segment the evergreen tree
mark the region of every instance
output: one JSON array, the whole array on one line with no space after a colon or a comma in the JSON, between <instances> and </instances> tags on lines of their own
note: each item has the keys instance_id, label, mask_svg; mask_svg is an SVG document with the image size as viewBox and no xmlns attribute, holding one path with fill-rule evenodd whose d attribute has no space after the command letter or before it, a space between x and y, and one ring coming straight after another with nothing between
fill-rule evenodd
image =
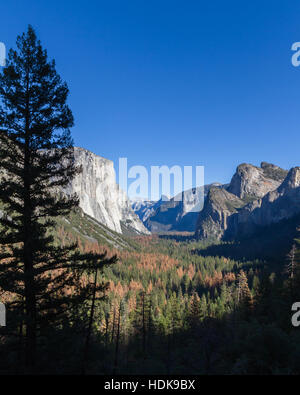
<instances>
[{"instance_id":1,"label":"evergreen tree","mask_svg":"<svg viewBox=\"0 0 300 395\"><path fill-rule=\"evenodd\" d=\"M285 270L288 274L289 277L287 283L289 288L291 300L294 301L299 298L300 294L300 250L299 246L300 244L300 240L296 239L294 244L293 244L292 248L287 257L288 261L288 263Z\"/></svg>"},{"instance_id":2,"label":"evergreen tree","mask_svg":"<svg viewBox=\"0 0 300 395\"><path fill-rule=\"evenodd\" d=\"M189 317L189 321L191 329L193 329L199 325L200 320L201 316L200 303L200 299L197 293L195 292L194 292L191 298L190 304Z\"/></svg>"},{"instance_id":3,"label":"evergreen tree","mask_svg":"<svg viewBox=\"0 0 300 395\"><path fill-rule=\"evenodd\" d=\"M205 294L202 294L201 298L200 299L200 319L203 320L207 315L207 303Z\"/></svg>"},{"instance_id":4,"label":"evergreen tree","mask_svg":"<svg viewBox=\"0 0 300 395\"><path fill-rule=\"evenodd\" d=\"M80 275L76 275L76 270L92 269L96 265L105 263L104 257L96 254L80 255L75 244L63 247L54 244L53 229L55 225L55 217L68 214L79 203L76 196L67 197L57 191L67 185L80 169L74 167L73 145L69 129L73 126L73 115L67 104L68 88L56 72L54 61L48 61L46 52L37 38L33 29L30 25L27 31L17 38L17 49L9 51L7 64L0 76L0 164L1 168L0 199L5 214L0 220L1 229L0 242L0 288L7 293L11 308L15 308L17 329L11 328L12 336L18 328L25 328L25 359L26 371L32 372L36 363L37 335L49 326L62 323L62 318L69 314L76 301L89 297L90 289L80 287Z\"/></svg>"},{"instance_id":5,"label":"evergreen tree","mask_svg":"<svg viewBox=\"0 0 300 395\"><path fill-rule=\"evenodd\" d=\"M241 312L246 314L249 313L252 308L253 304L252 296L248 285L248 280L246 275L244 271L242 269L238 275L238 290L237 288L238 296L238 301Z\"/></svg>"}]
</instances>

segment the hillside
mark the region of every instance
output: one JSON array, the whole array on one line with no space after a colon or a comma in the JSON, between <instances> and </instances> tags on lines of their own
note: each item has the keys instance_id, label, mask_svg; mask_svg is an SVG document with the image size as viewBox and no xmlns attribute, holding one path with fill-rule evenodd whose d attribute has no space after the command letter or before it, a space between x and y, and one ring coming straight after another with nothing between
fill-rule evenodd
<instances>
[{"instance_id":1,"label":"hillside","mask_svg":"<svg viewBox=\"0 0 300 395\"><path fill-rule=\"evenodd\" d=\"M60 217L56 219L56 229L55 234L57 242L64 243L76 240L83 244L87 242L92 243L97 243L110 249L116 249L120 250L125 249L133 249L138 247L131 236L135 233L129 228L122 224L123 235L110 229L93 218L83 212L79 207L78 209L72 211L68 217Z\"/></svg>"}]
</instances>

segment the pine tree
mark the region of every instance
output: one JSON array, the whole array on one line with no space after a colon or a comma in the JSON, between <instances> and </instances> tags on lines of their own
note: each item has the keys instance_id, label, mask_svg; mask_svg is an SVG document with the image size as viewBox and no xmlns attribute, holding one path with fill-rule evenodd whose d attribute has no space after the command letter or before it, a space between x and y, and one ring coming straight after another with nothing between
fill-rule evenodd
<instances>
[{"instance_id":1,"label":"pine tree","mask_svg":"<svg viewBox=\"0 0 300 395\"><path fill-rule=\"evenodd\" d=\"M204 320L207 315L207 303L205 294L202 294L201 298L200 299L200 319L203 320Z\"/></svg>"},{"instance_id":2,"label":"pine tree","mask_svg":"<svg viewBox=\"0 0 300 395\"><path fill-rule=\"evenodd\" d=\"M92 297L90 311L86 333L83 356L82 367L82 374L85 374L88 361L88 357L92 332L92 329L95 319L96 301L104 298L103 292L109 285L103 283L99 286L99 278L98 280L99 268L98 260L100 257L101 265L110 263L114 263L116 260L116 256L109 260L106 259L106 253L99 256L95 256L95 263L93 268L88 270L88 272L94 272L94 281L92 287ZM97 296L97 293L99 293L99 288L103 293Z\"/></svg>"},{"instance_id":3,"label":"pine tree","mask_svg":"<svg viewBox=\"0 0 300 395\"><path fill-rule=\"evenodd\" d=\"M134 313L133 326L136 334L139 339L143 356L146 357L148 352L147 348L149 337L149 332L152 331L153 333L153 328L151 306L151 295L147 295L143 290L137 294L136 301L136 308Z\"/></svg>"},{"instance_id":4,"label":"pine tree","mask_svg":"<svg viewBox=\"0 0 300 395\"><path fill-rule=\"evenodd\" d=\"M97 265L106 263L96 254L80 255L75 244L63 247L55 244L53 233L55 225L55 217L68 214L79 203L76 196L67 197L57 191L67 185L80 169L74 166L73 143L69 130L73 125L73 115L67 104L68 88L56 72L54 61L48 61L46 52L37 38L33 29L30 25L27 31L17 38L17 49L9 51L7 63L0 76L0 163L1 169L0 200L4 214L0 220L1 231L0 238L0 288L11 296L11 309L16 308L16 328L25 327L25 361L26 371L32 372L36 364L37 335L46 328L62 322L62 318L71 313L71 306L89 295L90 289L80 289L80 273L87 268L93 269ZM12 336L15 330L11 327ZM98 287L100 292L104 287ZM72 290L68 295L67 289Z\"/></svg>"},{"instance_id":5,"label":"pine tree","mask_svg":"<svg viewBox=\"0 0 300 395\"><path fill-rule=\"evenodd\" d=\"M298 295L299 297L300 283L300 239L296 239L295 241L296 243L295 260L296 264L295 265L295 274L296 286L298 291ZM300 228L297 230L300 231Z\"/></svg>"},{"instance_id":6,"label":"pine tree","mask_svg":"<svg viewBox=\"0 0 300 395\"><path fill-rule=\"evenodd\" d=\"M253 287L254 293L256 296L258 292L260 287L260 281L258 276L256 275L254 275L253 280Z\"/></svg>"},{"instance_id":7,"label":"pine tree","mask_svg":"<svg viewBox=\"0 0 300 395\"><path fill-rule=\"evenodd\" d=\"M287 254L288 263L286 267L286 271L291 279L293 279L295 274L296 260L296 244L293 244L291 251Z\"/></svg>"},{"instance_id":8,"label":"pine tree","mask_svg":"<svg viewBox=\"0 0 300 395\"><path fill-rule=\"evenodd\" d=\"M118 309L117 327L116 340L115 345L114 360L113 375L115 375L117 373L119 357L119 353L120 337L120 328L122 309L122 301L120 301Z\"/></svg>"},{"instance_id":9,"label":"pine tree","mask_svg":"<svg viewBox=\"0 0 300 395\"><path fill-rule=\"evenodd\" d=\"M238 286L237 290L238 294L238 301L241 312L246 314L250 312L253 306L253 301L251 293L248 284L248 280L246 275L244 271L242 269L238 275Z\"/></svg>"},{"instance_id":10,"label":"pine tree","mask_svg":"<svg viewBox=\"0 0 300 395\"><path fill-rule=\"evenodd\" d=\"M287 256L288 262L287 266L285 271L287 272L289 277L287 283L289 288L290 294L292 300L296 300L300 295L299 288L300 290L300 250L299 246L300 244L300 240L296 239L294 244L293 245L291 250Z\"/></svg>"},{"instance_id":11,"label":"pine tree","mask_svg":"<svg viewBox=\"0 0 300 395\"><path fill-rule=\"evenodd\" d=\"M196 328L199 324L201 316L200 305L200 299L197 293L195 292L194 292L191 298L189 316L189 322L192 329Z\"/></svg>"}]
</instances>

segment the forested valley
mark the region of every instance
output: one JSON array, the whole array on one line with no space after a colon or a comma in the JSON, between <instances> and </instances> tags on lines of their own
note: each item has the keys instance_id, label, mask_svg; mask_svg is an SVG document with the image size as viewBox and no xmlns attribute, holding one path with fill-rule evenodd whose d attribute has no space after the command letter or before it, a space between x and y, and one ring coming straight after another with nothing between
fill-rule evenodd
<instances>
[{"instance_id":1,"label":"forested valley","mask_svg":"<svg viewBox=\"0 0 300 395\"><path fill-rule=\"evenodd\" d=\"M291 325L291 306L299 297L299 248L295 246L281 265L259 260L237 260L219 256L203 256L198 252L213 248L211 244L188 239L181 241L171 238L155 236L140 236L130 240L131 249L121 251L110 249L97 243L83 241L59 226L56 233L62 243L76 242L82 254L94 253L118 258L116 262L105 266L97 276L97 282L106 284L104 293L99 291L93 296L93 292L58 324L48 326L38 341L39 349L38 356L40 373L64 374L189 374L299 374L299 331ZM22 354L22 333L16 331L13 337L8 336L2 347L9 359L3 358L2 370L14 372L23 367L18 355ZM80 275L79 288L95 284L95 273L85 272ZM75 288L66 293L71 296ZM89 337L87 350L85 343Z\"/></svg>"}]
</instances>

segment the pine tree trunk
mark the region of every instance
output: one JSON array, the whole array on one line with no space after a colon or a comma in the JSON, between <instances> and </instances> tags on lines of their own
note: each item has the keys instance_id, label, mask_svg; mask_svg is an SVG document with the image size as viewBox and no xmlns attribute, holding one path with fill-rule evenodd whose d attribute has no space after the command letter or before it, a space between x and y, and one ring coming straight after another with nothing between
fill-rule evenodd
<instances>
[{"instance_id":1,"label":"pine tree trunk","mask_svg":"<svg viewBox=\"0 0 300 395\"><path fill-rule=\"evenodd\" d=\"M87 333L85 345L84 350L83 362L82 367L82 374L84 375L86 372L86 367L88 360L89 347L91 334L92 330L92 326L94 319L95 301L96 297L97 279L98 268L96 267L95 271L94 284L92 300L90 315Z\"/></svg>"},{"instance_id":2,"label":"pine tree trunk","mask_svg":"<svg viewBox=\"0 0 300 395\"><path fill-rule=\"evenodd\" d=\"M32 255L31 250L31 241L29 235L24 242L24 263L25 285L25 300L26 322L26 335L25 358L26 367L29 371L33 371L35 365L36 355L36 298L34 286L33 263ZM26 226L28 223L26 219L25 223L25 232L27 233L26 229L31 228L28 226Z\"/></svg>"},{"instance_id":3,"label":"pine tree trunk","mask_svg":"<svg viewBox=\"0 0 300 395\"><path fill-rule=\"evenodd\" d=\"M32 217L31 196L30 192L31 182L30 166L31 166L29 134L30 121L29 106L29 100L28 93L29 87L28 76L27 81L26 113L25 124L25 141L24 172L24 208L23 223L24 227L23 231L24 239L24 271L25 279L24 283L25 287L25 300L26 322L26 334L25 357L26 370L33 373L36 360L36 301L34 277L33 243L32 236Z\"/></svg>"},{"instance_id":4,"label":"pine tree trunk","mask_svg":"<svg viewBox=\"0 0 300 395\"><path fill-rule=\"evenodd\" d=\"M151 351L151 347L152 333L152 321L151 310L152 306L151 299L149 304L148 327L148 331L147 348L148 352Z\"/></svg>"},{"instance_id":5,"label":"pine tree trunk","mask_svg":"<svg viewBox=\"0 0 300 395\"><path fill-rule=\"evenodd\" d=\"M105 316L105 347L107 350L108 344L108 337L109 321L109 316L107 316L109 315Z\"/></svg>"},{"instance_id":6,"label":"pine tree trunk","mask_svg":"<svg viewBox=\"0 0 300 395\"><path fill-rule=\"evenodd\" d=\"M146 331L145 314L145 295L143 292L142 297L142 327L143 345L143 350L144 358L146 355Z\"/></svg>"},{"instance_id":7,"label":"pine tree trunk","mask_svg":"<svg viewBox=\"0 0 300 395\"><path fill-rule=\"evenodd\" d=\"M19 335L18 352L18 357L20 369L24 368L23 367L23 362L24 364L23 357L23 319L22 319L19 325Z\"/></svg>"},{"instance_id":8,"label":"pine tree trunk","mask_svg":"<svg viewBox=\"0 0 300 395\"><path fill-rule=\"evenodd\" d=\"M118 317L117 330L116 345L115 350L114 367L113 371L113 375L115 375L117 371L118 365L118 357L119 349L120 331L120 325L121 307L121 302L120 304Z\"/></svg>"},{"instance_id":9,"label":"pine tree trunk","mask_svg":"<svg viewBox=\"0 0 300 395\"><path fill-rule=\"evenodd\" d=\"M112 333L111 336L111 342L113 342L115 329L115 308L114 306L113 319Z\"/></svg>"}]
</instances>

